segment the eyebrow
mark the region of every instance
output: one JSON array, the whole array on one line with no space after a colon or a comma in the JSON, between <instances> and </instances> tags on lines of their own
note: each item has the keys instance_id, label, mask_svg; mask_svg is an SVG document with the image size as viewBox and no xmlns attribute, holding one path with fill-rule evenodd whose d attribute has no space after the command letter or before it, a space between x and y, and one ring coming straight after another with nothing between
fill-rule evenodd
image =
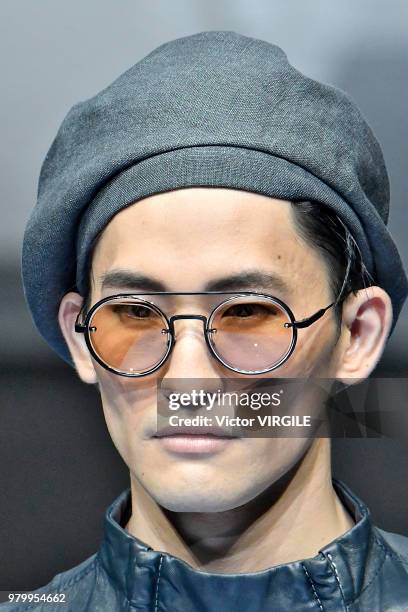
<instances>
[{"instance_id":1,"label":"eyebrow","mask_svg":"<svg viewBox=\"0 0 408 612\"><path fill-rule=\"evenodd\" d=\"M203 291L231 291L260 290L267 291L271 290L286 294L291 294L291 288L287 281L279 274L275 272L265 272L257 270L248 270L239 273L209 281L203 286ZM123 269L113 269L100 276L101 290L107 289L111 289L154 292L159 291L168 291L168 287L163 283L153 278L131 270Z\"/></svg>"}]
</instances>

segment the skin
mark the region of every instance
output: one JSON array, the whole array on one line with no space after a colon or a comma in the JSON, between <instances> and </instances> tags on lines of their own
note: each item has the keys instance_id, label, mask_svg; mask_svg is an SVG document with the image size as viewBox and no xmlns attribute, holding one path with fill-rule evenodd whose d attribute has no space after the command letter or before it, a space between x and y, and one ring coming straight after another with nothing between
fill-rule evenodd
<instances>
[{"instance_id":1,"label":"skin","mask_svg":"<svg viewBox=\"0 0 408 612\"><path fill-rule=\"evenodd\" d=\"M156 430L156 386L159 381L166 392L177 391L174 379L205 378L211 391L220 388L220 380L235 375L210 356L204 341L201 321L180 320L175 323L177 342L170 358L158 372L141 379L129 379L108 372L91 358L82 334L74 333L74 322L84 299L72 291L60 301L59 322L81 380L99 386L106 423L114 444L131 472L132 515L126 529L153 548L179 557L194 567L220 573L257 571L274 565L314 556L320 548L351 528L354 523L334 491L331 480L330 441L326 438L239 438L213 454L182 455L169 452L153 435ZM325 261L296 231L289 202L234 189L201 187L177 190L148 197L120 211L105 228L92 255L92 303L126 289L101 288L101 275L118 268L135 271L161 282L167 291L202 291L207 283L249 270L280 274L290 287L288 293L269 286L236 287L232 289L263 291L284 300L300 320L332 302ZM378 286L349 295L344 304L341 332L338 338L332 309L310 327L300 331L297 346L287 363L267 376L288 377L324 376L350 382L366 378L374 368L383 351L392 322L392 306L388 294ZM181 296L174 306L174 312L205 314L198 296ZM128 288L127 292L149 290L140 286Z\"/></svg>"}]
</instances>

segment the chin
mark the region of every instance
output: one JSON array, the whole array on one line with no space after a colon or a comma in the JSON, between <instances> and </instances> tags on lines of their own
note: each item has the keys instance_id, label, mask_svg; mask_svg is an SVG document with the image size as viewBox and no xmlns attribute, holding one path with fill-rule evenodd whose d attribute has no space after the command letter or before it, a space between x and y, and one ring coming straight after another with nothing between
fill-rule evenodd
<instances>
[{"instance_id":1,"label":"chin","mask_svg":"<svg viewBox=\"0 0 408 612\"><path fill-rule=\"evenodd\" d=\"M155 490L151 490L150 494L157 504L170 511L175 512L195 512L199 513L208 512L222 512L234 509L248 502L254 497L253 492L243 491L226 491L222 488L204 486L198 490L191 486L186 492L185 484L180 488L169 490L164 487L157 488L157 482Z\"/></svg>"}]
</instances>

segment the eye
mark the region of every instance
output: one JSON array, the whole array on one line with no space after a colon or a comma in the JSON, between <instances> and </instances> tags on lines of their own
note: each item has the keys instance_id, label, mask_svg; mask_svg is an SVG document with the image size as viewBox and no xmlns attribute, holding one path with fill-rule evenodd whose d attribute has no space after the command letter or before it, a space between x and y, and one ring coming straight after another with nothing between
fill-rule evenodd
<instances>
[{"instance_id":1,"label":"eye","mask_svg":"<svg viewBox=\"0 0 408 612\"><path fill-rule=\"evenodd\" d=\"M230 307L226 309L222 316L225 317L232 317L245 318L257 316L269 316L277 313L272 306L265 306L260 304L252 303L242 303Z\"/></svg>"},{"instance_id":2,"label":"eye","mask_svg":"<svg viewBox=\"0 0 408 612\"><path fill-rule=\"evenodd\" d=\"M144 319L151 318L154 313L153 313L151 309L145 306L138 304L130 304L126 305L123 304L119 305L114 305L114 312L118 313L120 317L121 316L126 316L130 318L137 319Z\"/></svg>"}]
</instances>

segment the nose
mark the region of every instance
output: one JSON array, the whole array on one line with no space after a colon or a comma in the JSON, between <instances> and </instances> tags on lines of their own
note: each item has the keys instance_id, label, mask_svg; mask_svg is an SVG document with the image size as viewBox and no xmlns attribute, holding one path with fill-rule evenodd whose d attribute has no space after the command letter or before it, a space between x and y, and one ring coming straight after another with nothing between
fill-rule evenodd
<instances>
[{"instance_id":1,"label":"nose","mask_svg":"<svg viewBox=\"0 0 408 612\"><path fill-rule=\"evenodd\" d=\"M171 393L191 392L192 389L215 393L223 388L222 371L222 367L212 356L208 350L203 333L205 322L197 320L193 321L183 321L177 320L176 326L175 340L171 354L163 367L163 373L159 385L161 396L169 398Z\"/></svg>"},{"instance_id":2,"label":"nose","mask_svg":"<svg viewBox=\"0 0 408 612\"><path fill-rule=\"evenodd\" d=\"M163 380L170 379L218 379L222 376L221 365L213 358L208 349L204 335L205 333L206 317L199 315L176 315L170 319L170 328L174 337L174 343L172 351L167 362L164 366L165 370Z\"/></svg>"}]
</instances>

